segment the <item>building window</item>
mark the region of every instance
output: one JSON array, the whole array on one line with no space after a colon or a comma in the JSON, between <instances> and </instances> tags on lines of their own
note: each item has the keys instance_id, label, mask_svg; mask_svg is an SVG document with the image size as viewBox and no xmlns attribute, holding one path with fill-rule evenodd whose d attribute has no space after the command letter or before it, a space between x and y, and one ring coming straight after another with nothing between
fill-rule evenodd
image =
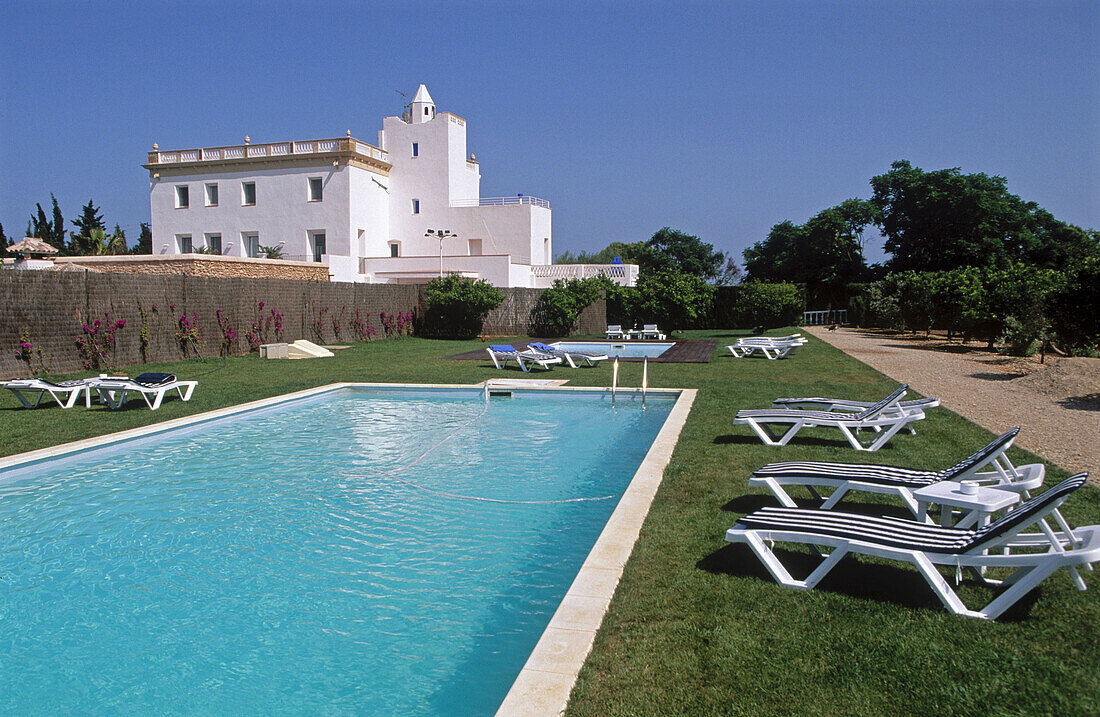
<instances>
[{"instance_id":1,"label":"building window","mask_svg":"<svg viewBox=\"0 0 1100 717\"><path fill-rule=\"evenodd\" d=\"M258 234L242 234L242 242L245 252L245 256L253 258L258 258L259 254L259 241Z\"/></svg>"},{"instance_id":2,"label":"building window","mask_svg":"<svg viewBox=\"0 0 1100 717\"><path fill-rule=\"evenodd\" d=\"M218 206L219 201L218 188L218 183L210 183L205 185L205 202L206 206Z\"/></svg>"},{"instance_id":3,"label":"building window","mask_svg":"<svg viewBox=\"0 0 1100 717\"><path fill-rule=\"evenodd\" d=\"M314 202L321 202L323 197L323 183L322 178L318 177L313 178L309 178L309 201Z\"/></svg>"},{"instance_id":4,"label":"building window","mask_svg":"<svg viewBox=\"0 0 1100 717\"><path fill-rule=\"evenodd\" d=\"M478 256L482 255L482 239L468 239L468 250L470 256Z\"/></svg>"},{"instance_id":5,"label":"building window","mask_svg":"<svg viewBox=\"0 0 1100 717\"><path fill-rule=\"evenodd\" d=\"M313 261L318 263L322 261L322 256L327 253L326 246L326 236L324 232L317 232L312 234L311 238L312 250L312 255Z\"/></svg>"},{"instance_id":6,"label":"building window","mask_svg":"<svg viewBox=\"0 0 1100 717\"><path fill-rule=\"evenodd\" d=\"M245 182L242 182L242 204L247 206L256 205L256 187L254 181L249 181Z\"/></svg>"},{"instance_id":7,"label":"building window","mask_svg":"<svg viewBox=\"0 0 1100 717\"><path fill-rule=\"evenodd\" d=\"M400 257L400 244L397 242L392 242L389 244L390 250L390 257Z\"/></svg>"},{"instance_id":8,"label":"building window","mask_svg":"<svg viewBox=\"0 0 1100 717\"><path fill-rule=\"evenodd\" d=\"M206 249L211 253L221 255L222 253L222 249L221 234L206 234Z\"/></svg>"},{"instance_id":9,"label":"building window","mask_svg":"<svg viewBox=\"0 0 1100 717\"><path fill-rule=\"evenodd\" d=\"M420 214L420 199L412 199L412 214Z\"/></svg>"},{"instance_id":10,"label":"building window","mask_svg":"<svg viewBox=\"0 0 1100 717\"><path fill-rule=\"evenodd\" d=\"M190 235L177 235L177 242L179 253L183 254L192 253L193 251L192 239Z\"/></svg>"},{"instance_id":11,"label":"building window","mask_svg":"<svg viewBox=\"0 0 1100 717\"><path fill-rule=\"evenodd\" d=\"M429 107L425 106L424 109L424 115L427 116L430 114Z\"/></svg>"},{"instance_id":12,"label":"building window","mask_svg":"<svg viewBox=\"0 0 1100 717\"><path fill-rule=\"evenodd\" d=\"M189 208L189 189L187 185L176 185L176 208Z\"/></svg>"},{"instance_id":13,"label":"building window","mask_svg":"<svg viewBox=\"0 0 1100 717\"><path fill-rule=\"evenodd\" d=\"M418 147L418 143L414 142L413 144L412 142L412 157L418 157L419 155Z\"/></svg>"}]
</instances>

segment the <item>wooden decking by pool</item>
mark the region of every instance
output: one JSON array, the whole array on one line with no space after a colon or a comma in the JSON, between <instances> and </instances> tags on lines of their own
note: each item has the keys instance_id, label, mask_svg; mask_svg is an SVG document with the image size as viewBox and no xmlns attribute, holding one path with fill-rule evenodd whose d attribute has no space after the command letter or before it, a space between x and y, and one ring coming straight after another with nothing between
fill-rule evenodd
<instances>
[{"instance_id":1,"label":"wooden decking by pool","mask_svg":"<svg viewBox=\"0 0 1100 717\"><path fill-rule=\"evenodd\" d=\"M707 339L705 340L673 340L675 344L660 356L648 360L652 362L673 363L709 363L719 341ZM467 352L444 357L448 359L465 360L490 360L484 348ZM530 342L544 342L548 343L555 340L530 339L523 341L515 341L511 345L521 351L527 348ZM618 360L625 362L641 362L643 358L623 357ZM668 342L648 342L632 341L631 344L662 343Z\"/></svg>"}]
</instances>

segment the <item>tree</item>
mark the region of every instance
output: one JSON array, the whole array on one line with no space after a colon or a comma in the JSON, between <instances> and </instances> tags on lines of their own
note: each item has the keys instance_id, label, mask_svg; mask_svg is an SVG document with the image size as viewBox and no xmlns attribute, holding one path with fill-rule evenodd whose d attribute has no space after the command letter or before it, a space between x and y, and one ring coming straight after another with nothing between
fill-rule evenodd
<instances>
[{"instance_id":1,"label":"tree","mask_svg":"<svg viewBox=\"0 0 1100 717\"><path fill-rule=\"evenodd\" d=\"M88 203L82 207L81 216L71 222L73 226L77 228L78 232L70 232L71 240L69 250L75 254L90 254L90 248L89 240L92 230L97 230L107 231L102 216L99 212L99 208L94 205L93 200L89 199Z\"/></svg>"},{"instance_id":2,"label":"tree","mask_svg":"<svg viewBox=\"0 0 1100 717\"><path fill-rule=\"evenodd\" d=\"M152 254L152 237L149 223L141 222L139 238L135 244L130 250L130 254L143 254L145 255Z\"/></svg>"},{"instance_id":3,"label":"tree","mask_svg":"<svg viewBox=\"0 0 1100 717\"><path fill-rule=\"evenodd\" d=\"M743 251L748 279L760 281L786 281L806 284L810 302L838 302L846 284L863 279L867 272L862 246L862 231L878 215L875 207L864 200L850 199L837 206L822 211L800 226L788 221L774 225L766 239Z\"/></svg>"},{"instance_id":4,"label":"tree","mask_svg":"<svg viewBox=\"0 0 1100 717\"><path fill-rule=\"evenodd\" d=\"M612 264L617 257L622 263L637 263L636 258L645 251L645 242L626 243L617 241L611 243L603 249L594 253L589 253L581 251L574 254L567 251L555 257L555 263L562 264Z\"/></svg>"},{"instance_id":5,"label":"tree","mask_svg":"<svg viewBox=\"0 0 1100 717\"><path fill-rule=\"evenodd\" d=\"M926 172L904 160L893 162L890 172L872 178L873 197L871 201L881 213L876 222L886 238L885 250L893 255L887 264L892 271L915 270L919 271L953 269L964 265L1000 269L1012 262L1022 262L1046 268L1063 269L1071 263L1098 252L1098 235L1061 222L1033 202L1027 202L1008 192L1005 178L982 173L964 174L957 168Z\"/></svg>"},{"instance_id":6,"label":"tree","mask_svg":"<svg viewBox=\"0 0 1100 717\"><path fill-rule=\"evenodd\" d=\"M9 246L12 242L9 238L5 236L3 229L2 223L0 223L0 247L5 247Z\"/></svg>"},{"instance_id":7,"label":"tree","mask_svg":"<svg viewBox=\"0 0 1100 717\"><path fill-rule=\"evenodd\" d=\"M85 246L84 254L96 256L121 254L125 253L126 247L124 235L116 225L116 232L109 237L102 229L90 229L89 236L84 240Z\"/></svg>"},{"instance_id":8,"label":"tree","mask_svg":"<svg viewBox=\"0 0 1100 717\"><path fill-rule=\"evenodd\" d=\"M52 210L52 219L48 218L40 203L36 205L36 213L31 216L27 229L27 236L40 238L60 250L65 250L65 233L63 219L56 199L51 192Z\"/></svg>"},{"instance_id":9,"label":"tree","mask_svg":"<svg viewBox=\"0 0 1100 717\"><path fill-rule=\"evenodd\" d=\"M725 257L710 244L702 241L696 236L663 227L655 233L645 246L646 251L637 257L641 272L660 273L671 271L676 271L708 281L715 279L721 270Z\"/></svg>"},{"instance_id":10,"label":"tree","mask_svg":"<svg viewBox=\"0 0 1100 717\"><path fill-rule=\"evenodd\" d=\"M505 298L501 291L484 280L475 280L453 274L440 278L433 279L424 286L424 312L421 318L423 329L430 335L454 338L472 338L479 332L488 313L501 304Z\"/></svg>"}]
</instances>

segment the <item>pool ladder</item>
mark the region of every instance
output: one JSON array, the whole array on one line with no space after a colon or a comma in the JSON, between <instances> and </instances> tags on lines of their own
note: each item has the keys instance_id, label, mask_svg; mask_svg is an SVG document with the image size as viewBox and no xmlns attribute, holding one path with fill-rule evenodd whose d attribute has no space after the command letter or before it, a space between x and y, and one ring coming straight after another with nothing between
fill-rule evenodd
<instances>
[{"instance_id":1,"label":"pool ladder","mask_svg":"<svg viewBox=\"0 0 1100 717\"><path fill-rule=\"evenodd\" d=\"M617 387L619 366L619 358L615 357L613 365L611 393L612 393L612 403L614 406ZM642 388L642 405L645 406L648 378L648 357L643 357L643 372L641 390Z\"/></svg>"}]
</instances>

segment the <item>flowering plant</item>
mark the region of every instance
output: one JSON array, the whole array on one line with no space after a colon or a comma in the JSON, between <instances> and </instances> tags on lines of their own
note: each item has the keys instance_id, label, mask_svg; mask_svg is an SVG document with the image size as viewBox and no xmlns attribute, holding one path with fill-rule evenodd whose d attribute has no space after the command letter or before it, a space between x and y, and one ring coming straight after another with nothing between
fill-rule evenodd
<instances>
[{"instance_id":1,"label":"flowering plant","mask_svg":"<svg viewBox=\"0 0 1100 717\"><path fill-rule=\"evenodd\" d=\"M222 356L227 356L231 353L236 350L238 343L238 331L231 325L228 313L224 318L220 308L216 310L216 316L219 327L222 333L222 340L220 350Z\"/></svg>"}]
</instances>

